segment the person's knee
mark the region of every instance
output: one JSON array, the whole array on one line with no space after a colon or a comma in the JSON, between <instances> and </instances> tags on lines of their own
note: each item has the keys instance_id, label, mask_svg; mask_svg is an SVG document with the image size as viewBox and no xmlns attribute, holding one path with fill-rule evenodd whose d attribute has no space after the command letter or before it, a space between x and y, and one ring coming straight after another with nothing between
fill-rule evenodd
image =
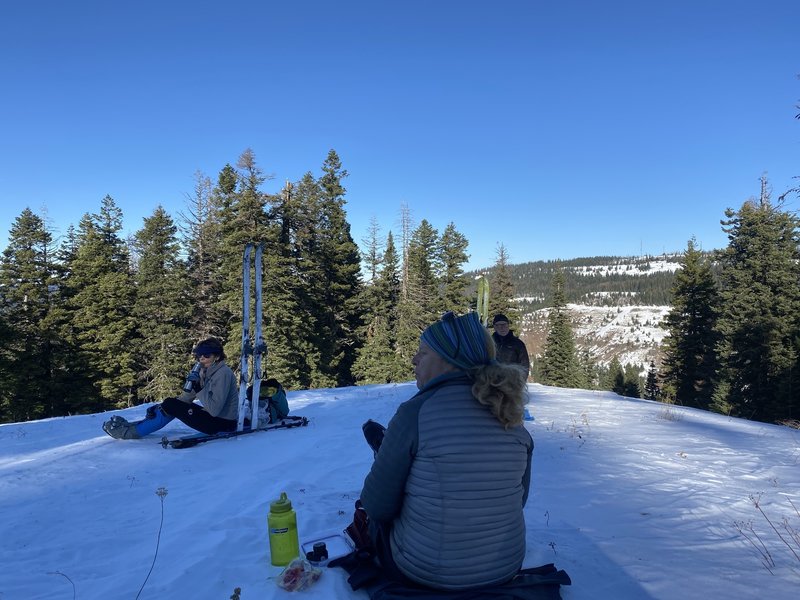
<instances>
[{"instance_id":1,"label":"person's knee","mask_svg":"<svg viewBox=\"0 0 800 600\"><path fill-rule=\"evenodd\" d=\"M174 397L170 397L163 400L160 405L161 410L167 414L171 416L176 416L180 411L178 410L180 406L181 401Z\"/></svg>"}]
</instances>

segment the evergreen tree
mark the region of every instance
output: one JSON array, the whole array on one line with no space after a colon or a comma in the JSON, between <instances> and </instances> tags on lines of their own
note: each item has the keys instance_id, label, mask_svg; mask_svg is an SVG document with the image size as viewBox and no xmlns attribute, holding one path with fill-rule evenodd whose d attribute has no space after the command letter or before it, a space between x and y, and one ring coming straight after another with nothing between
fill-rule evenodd
<instances>
[{"instance_id":1,"label":"evergreen tree","mask_svg":"<svg viewBox=\"0 0 800 600\"><path fill-rule=\"evenodd\" d=\"M58 361L66 365L62 368L57 364L54 380L57 391L52 395L62 399L64 409L59 414L65 414L101 410L106 407L101 400L99 392L94 384L96 373L91 365L90 354L82 347L78 337L79 330L75 323L75 312L77 308L75 297L79 290L80 282L73 275L74 266L78 260L80 237L75 227L70 225L56 254L58 301L55 308L51 313L53 327L57 333L51 341L56 356L65 357Z\"/></svg>"},{"instance_id":2,"label":"evergreen tree","mask_svg":"<svg viewBox=\"0 0 800 600\"><path fill-rule=\"evenodd\" d=\"M270 216L276 227L270 230L268 250L265 257L265 286L269 300L264 306L265 320L265 337L269 345L267 364L269 375L277 378L287 387L308 388L318 382L320 351L318 344L318 296L321 292L322 282L317 261L318 252L319 186L311 173L307 173L296 185L288 183L273 203Z\"/></svg>"},{"instance_id":3,"label":"evergreen tree","mask_svg":"<svg viewBox=\"0 0 800 600\"><path fill-rule=\"evenodd\" d=\"M469 311L469 299L466 294L469 282L464 275L463 266L469 258L467 252L468 242L465 236L456 230L455 225L451 222L446 227L439 241L439 254L441 258L441 273L439 278L441 283L444 310L451 310L460 314Z\"/></svg>"},{"instance_id":4,"label":"evergreen tree","mask_svg":"<svg viewBox=\"0 0 800 600\"><path fill-rule=\"evenodd\" d=\"M665 355L664 362L665 371L664 378L673 399L680 404L705 409L709 408L712 399L717 369L716 347L720 338L715 328L719 304L717 287L709 264L695 247L694 240L690 240L682 261L682 268L676 272L672 295L671 309L663 322L669 333L664 342Z\"/></svg>"},{"instance_id":5,"label":"evergreen tree","mask_svg":"<svg viewBox=\"0 0 800 600\"><path fill-rule=\"evenodd\" d=\"M585 385L578 359L569 314L566 307L566 299L563 274L559 271L554 275L552 285L552 306L549 316L549 330L544 349L543 384L552 386L577 388Z\"/></svg>"},{"instance_id":6,"label":"evergreen tree","mask_svg":"<svg viewBox=\"0 0 800 600\"><path fill-rule=\"evenodd\" d=\"M383 260L382 252L383 248L379 239L380 233L380 226L374 215L370 220L367 232L367 237L362 240L366 248L363 253L364 267L368 277L367 283L371 285L375 283Z\"/></svg>"},{"instance_id":7,"label":"evergreen tree","mask_svg":"<svg viewBox=\"0 0 800 600\"><path fill-rule=\"evenodd\" d=\"M136 329L133 314L134 289L128 261L128 249L118 234L122 227L122 213L109 195L101 201L101 211L97 214L83 216L79 226L77 252L70 266L69 285L75 293L70 299L72 306L72 326L76 336L76 343L87 358L94 386L105 408L131 405L134 399L136 338ZM98 408L87 405L92 399L77 407L84 410Z\"/></svg>"},{"instance_id":8,"label":"evergreen tree","mask_svg":"<svg viewBox=\"0 0 800 600\"><path fill-rule=\"evenodd\" d=\"M218 305L213 309L226 319L225 327L227 334L224 346L226 354L231 357L239 357L241 349L242 311L242 254L247 243L261 243L267 241L268 216L266 211L267 197L259 188L267 178L257 165L255 156L251 149L246 149L239 158L237 164L238 171L227 165L221 171L212 197L219 221L220 246L219 281L221 286Z\"/></svg>"},{"instance_id":9,"label":"evergreen tree","mask_svg":"<svg viewBox=\"0 0 800 600\"><path fill-rule=\"evenodd\" d=\"M228 318L225 310L218 300L227 277L222 277L223 269L219 215L219 207L214 200L212 183L210 179L198 171L195 175L195 184L194 195L188 199L187 212L181 214L183 237L183 243L186 248L187 287L191 295L188 339L196 342L211 336L223 339L227 338L227 330Z\"/></svg>"},{"instance_id":10,"label":"evergreen tree","mask_svg":"<svg viewBox=\"0 0 800 600\"><path fill-rule=\"evenodd\" d=\"M407 380L413 376L413 370L411 364L403 359L398 346L398 314L401 296L401 288L399 260L392 235L389 231L383 256L383 264L372 288L373 308L366 332L364 345L359 349L358 357L354 366L354 373L360 383L387 383Z\"/></svg>"},{"instance_id":11,"label":"evergreen tree","mask_svg":"<svg viewBox=\"0 0 800 600\"><path fill-rule=\"evenodd\" d=\"M606 371L605 370L604 376L601 380L601 389L609 390L621 395L624 391L624 374L622 366L616 354L611 360Z\"/></svg>"},{"instance_id":12,"label":"evergreen tree","mask_svg":"<svg viewBox=\"0 0 800 600\"><path fill-rule=\"evenodd\" d=\"M592 356L587 350L584 350L579 353L578 359L582 375L583 384L588 389L597 389L600 384L600 370Z\"/></svg>"},{"instance_id":13,"label":"evergreen tree","mask_svg":"<svg viewBox=\"0 0 800 600\"><path fill-rule=\"evenodd\" d=\"M50 251L52 247L52 235L46 230L43 220L29 209L25 209L11 227L8 246L3 253L0 263L0 312L3 318L3 326L0 330L4 342L0 346L0 422L21 421L63 414L62 399L57 394L56 378L64 363L54 346L57 341L57 334L50 316L58 301L55 266Z\"/></svg>"},{"instance_id":14,"label":"evergreen tree","mask_svg":"<svg viewBox=\"0 0 800 600\"><path fill-rule=\"evenodd\" d=\"M407 280L404 286L407 295L401 299L398 311L398 345L400 356L408 365L418 350L420 332L431 323L437 320L443 311L443 304L438 294L438 283L434 269L439 242L438 232L428 221L423 219L411 235L404 267L407 274Z\"/></svg>"},{"instance_id":15,"label":"evergreen tree","mask_svg":"<svg viewBox=\"0 0 800 600\"><path fill-rule=\"evenodd\" d=\"M714 397L714 408L720 411L764 421L796 419L800 408L798 357L800 350L800 238L797 216L771 204L767 181L762 178L761 199L746 201L738 211L728 209L723 223L730 245L720 253L722 310L717 324L721 335L720 354L722 366L721 383Z\"/></svg>"},{"instance_id":16,"label":"evergreen tree","mask_svg":"<svg viewBox=\"0 0 800 600\"><path fill-rule=\"evenodd\" d=\"M644 391L644 398L650 400L661 400L661 391L658 382L658 374L655 363L651 361L649 366Z\"/></svg>"},{"instance_id":17,"label":"evergreen tree","mask_svg":"<svg viewBox=\"0 0 800 600\"><path fill-rule=\"evenodd\" d=\"M512 326L521 323L520 313L514 301L515 293L512 277L508 262L508 254L505 247L502 243L497 247L496 260L490 281L490 287L491 291L489 305L489 321L491 322L493 315L500 313L508 317ZM562 272L562 282L564 276Z\"/></svg>"},{"instance_id":18,"label":"evergreen tree","mask_svg":"<svg viewBox=\"0 0 800 600\"><path fill-rule=\"evenodd\" d=\"M322 277L323 294L319 298L323 301L318 307L320 362L322 376L321 385L328 381L337 386L353 385L352 367L361 341L358 335L362 320L363 309L361 305L360 252L352 238L344 207L346 190L341 182L347 175L335 150L330 150L322 167L322 175L318 181L320 190L319 251L317 259Z\"/></svg>"},{"instance_id":19,"label":"evergreen tree","mask_svg":"<svg viewBox=\"0 0 800 600\"><path fill-rule=\"evenodd\" d=\"M135 234L135 247L139 256L138 267L134 277L136 285L136 298L133 310L137 325L142 337L137 355L139 374L139 399L151 401L174 395L182 380L188 365L187 357L191 349L193 341L189 334L188 323L193 292L187 284L185 268L179 258L179 244L177 238L177 228L171 218L160 205L150 217L144 219L144 227Z\"/></svg>"},{"instance_id":20,"label":"evergreen tree","mask_svg":"<svg viewBox=\"0 0 800 600\"><path fill-rule=\"evenodd\" d=\"M624 375L623 380L622 395L633 398L637 398L641 397L641 379L639 375L640 369L640 365L626 364L624 368Z\"/></svg>"}]
</instances>

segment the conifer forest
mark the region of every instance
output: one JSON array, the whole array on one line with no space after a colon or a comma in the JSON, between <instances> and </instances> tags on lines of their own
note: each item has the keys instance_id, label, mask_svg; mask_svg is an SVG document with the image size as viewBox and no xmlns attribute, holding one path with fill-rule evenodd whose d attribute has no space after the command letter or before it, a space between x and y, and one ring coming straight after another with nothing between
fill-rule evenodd
<instances>
[{"instance_id":1,"label":"conifer forest","mask_svg":"<svg viewBox=\"0 0 800 600\"><path fill-rule=\"evenodd\" d=\"M288 389L321 388L412 380L412 362L421 330L449 309L461 313L476 309L475 274L463 271L468 259L468 241L451 222L440 231L424 217L417 223L403 206L398 231L373 221L361 248L353 239L345 210L347 173L334 149L329 152L317 174L310 172L272 193L263 191L267 179L250 150L244 151L234 165L226 164L214 179L198 173L184 212L172 216L158 205L135 233L123 240L123 215L111 195L99 200L98 212L84 215L57 240L43 218L27 208L14 220L0 264L0 422L14 422L125 407L176 395L191 364L193 344L210 335L222 339L230 367L238 369L242 323L242 250L249 241L264 245L264 335L269 349L264 370ZM505 248L500 244L496 263L486 270L491 289L489 313L502 312L519 324L524 312L549 306L549 335L531 380L548 385L604 389L763 421L796 424L800 418L800 221L787 202L800 196L790 189L774 200L764 178L760 195L724 212L723 227L729 241L726 249L701 253L690 239L677 272L619 284L637 286L638 302L669 305L663 365L651 364L646 380L629 364L595 365L578 351L565 312L568 301L587 295L588 278L570 278L562 263L509 265Z\"/></svg>"}]
</instances>

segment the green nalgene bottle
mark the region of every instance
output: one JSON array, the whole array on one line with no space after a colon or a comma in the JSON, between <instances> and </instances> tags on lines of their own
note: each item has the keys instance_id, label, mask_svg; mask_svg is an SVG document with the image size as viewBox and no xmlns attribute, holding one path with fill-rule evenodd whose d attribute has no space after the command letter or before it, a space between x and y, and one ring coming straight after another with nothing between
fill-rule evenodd
<instances>
[{"instance_id":1,"label":"green nalgene bottle","mask_svg":"<svg viewBox=\"0 0 800 600\"><path fill-rule=\"evenodd\" d=\"M278 500L271 502L268 523L271 563L277 566L285 566L299 556L299 542L298 538L296 514L292 508L292 504L284 491Z\"/></svg>"}]
</instances>

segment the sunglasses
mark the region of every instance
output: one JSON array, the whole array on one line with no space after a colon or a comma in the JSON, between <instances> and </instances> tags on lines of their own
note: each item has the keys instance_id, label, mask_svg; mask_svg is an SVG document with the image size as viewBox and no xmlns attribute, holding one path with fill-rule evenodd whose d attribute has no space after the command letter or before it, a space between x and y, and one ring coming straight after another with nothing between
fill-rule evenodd
<instances>
[{"instance_id":1,"label":"sunglasses","mask_svg":"<svg viewBox=\"0 0 800 600\"><path fill-rule=\"evenodd\" d=\"M214 355L210 354L196 354L193 356L197 359L203 358L204 359L208 359L212 357Z\"/></svg>"}]
</instances>

